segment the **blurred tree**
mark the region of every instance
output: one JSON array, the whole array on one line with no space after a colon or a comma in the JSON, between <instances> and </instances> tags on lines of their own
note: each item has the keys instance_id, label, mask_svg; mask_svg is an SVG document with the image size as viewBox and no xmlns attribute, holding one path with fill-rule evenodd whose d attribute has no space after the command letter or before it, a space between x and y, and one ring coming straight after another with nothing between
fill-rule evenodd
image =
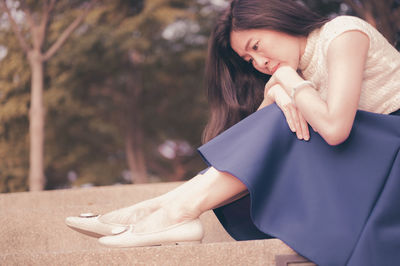
<instances>
[{"instance_id":1,"label":"blurred tree","mask_svg":"<svg viewBox=\"0 0 400 266\"><path fill-rule=\"evenodd\" d=\"M29 131L28 117L27 117L29 106L29 82L30 78L29 67L25 63L25 57L21 52L18 45L17 40L10 31L1 31L0 36L0 48L1 52L0 71L0 164L0 192L6 192L26 190L27 186L27 178L29 166L29 156L27 152L29 147L29 140L26 133Z\"/></svg>"},{"instance_id":2,"label":"blurred tree","mask_svg":"<svg viewBox=\"0 0 400 266\"><path fill-rule=\"evenodd\" d=\"M72 169L80 176L73 184L91 183L97 185L108 185L118 182L148 182L148 176L157 176L164 180L179 180L198 171L204 165L192 150L190 154L178 152L174 159L164 158L159 152L159 145L172 138L177 141L186 140L191 147L199 145L201 129L204 125L206 110L202 86L205 50L208 33L207 29L198 32L200 26L195 27L194 33L187 34L188 29L175 28L175 23L187 22L195 25L199 6L193 1L158 1L152 0L143 5L141 13L133 16L127 13L126 1L110 1L95 9L88 15L85 25L79 28L59 54L48 64L50 88L45 97L48 107L48 130L46 134L48 156L46 161L48 181L48 188L58 187L65 182L66 173ZM183 36L169 40L164 37L169 25ZM129 174L124 170L129 167Z\"/></svg>"},{"instance_id":3,"label":"blurred tree","mask_svg":"<svg viewBox=\"0 0 400 266\"><path fill-rule=\"evenodd\" d=\"M45 182L44 171L44 137L45 115L45 109L43 103L43 89L44 63L52 57L60 48L72 33L84 19L95 0L86 3L80 15L76 17L70 25L64 29L55 42L51 45L47 51L42 51L44 43L46 39L47 28L52 16L56 4L56 0L45 1L40 9L36 1L21 1L17 2L20 8L24 13L26 21L25 25L30 34L26 34L25 29L21 29L12 15L6 1L2 0L0 3L2 11L7 13L12 29L18 40L20 46L27 58L30 66L31 74L31 93L29 117L30 147L29 182L29 189L32 191L43 190ZM28 36L29 41L25 38Z\"/></svg>"}]
</instances>

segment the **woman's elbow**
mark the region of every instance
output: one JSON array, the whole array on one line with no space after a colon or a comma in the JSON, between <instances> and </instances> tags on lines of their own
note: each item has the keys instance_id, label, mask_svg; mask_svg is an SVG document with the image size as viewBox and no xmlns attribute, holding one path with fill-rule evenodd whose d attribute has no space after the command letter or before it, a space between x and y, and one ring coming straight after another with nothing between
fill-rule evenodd
<instances>
[{"instance_id":1,"label":"woman's elbow","mask_svg":"<svg viewBox=\"0 0 400 266\"><path fill-rule=\"evenodd\" d=\"M331 127L323 133L321 133L321 135L326 142L330 145L332 146L336 146L342 143L349 137L351 129L352 128L348 129L342 126L333 126Z\"/></svg>"}]
</instances>

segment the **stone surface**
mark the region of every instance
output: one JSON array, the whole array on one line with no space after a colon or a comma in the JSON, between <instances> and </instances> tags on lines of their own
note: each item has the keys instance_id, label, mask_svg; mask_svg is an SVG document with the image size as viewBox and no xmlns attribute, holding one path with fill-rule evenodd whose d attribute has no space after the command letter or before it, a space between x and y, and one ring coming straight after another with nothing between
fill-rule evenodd
<instances>
[{"instance_id":1,"label":"stone surface","mask_svg":"<svg viewBox=\"0 0 400 266\"><path fill-rule=\"evenodd\" d=\"M296 254L278 239L236 242L227 234L211 211L205 213L200 217L205 228L205 236L202 244L194 245L150 247L121 249L109 249L98 244L97 239L83 235L67 227L64 222L65 217L76 215L84 212L103 213L119 208L131 205L135 203L161 194L179 185L179 182L169 183L131 185L37 192L29 192L5 194L0 194L0 265L114 265L118 264L139 265L275 265L275 254Z\"/></svg>"},{"instance_id":2,"label":"stone surface","mask_svg":"<svg viewBox=\"0 0 400 266\"><path fill-rule=\"evenodd\" d=\"M198 245L150 247L138 248L116 249L103 248L94 250L86 250L71 252L34 253L26 252L18 254L0 255L0 262L3 260L4 265L268 265L275 265L275 254L280 253L293 254L293 251L278 240L257 240L255 241L227 242L200 244Z\"/></svg>"}]
</instances>

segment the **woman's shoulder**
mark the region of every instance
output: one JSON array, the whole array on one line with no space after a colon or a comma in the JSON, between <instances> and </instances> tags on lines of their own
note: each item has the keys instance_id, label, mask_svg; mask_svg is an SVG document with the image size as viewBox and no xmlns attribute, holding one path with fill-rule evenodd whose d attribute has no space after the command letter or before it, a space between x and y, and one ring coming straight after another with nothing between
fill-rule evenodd
<instances>
[{"instance_id":1,"label":"woman's shoulder","mask_svg":"<svg viewBox=\"0 0 400 266\"><path fill-rule=\"evenodd\" d=\"M340 35L348 31L352 31L354 30L359 31L365 34L370 38L374 31L374 27L367 22L357 17L353 16L338 16L325 23L321 29L320 40L323 44L325 51L331 41Z\"/></svg>"},{"instance_id":2,"label":"woman's shoulder","mask_svg":"<svg viewBox=\"0 0 400 266\"><path fill-rule=\"evenodd\" d=\"M338 35L344 32L354 30L358 30L363 32L368 35L370 35L371 30L375 28L367 22L360 18L353 16L338 16L325 23L322 29L322 34L326 35L327 39L333 36Z\"/></svg>"}]
</instances>

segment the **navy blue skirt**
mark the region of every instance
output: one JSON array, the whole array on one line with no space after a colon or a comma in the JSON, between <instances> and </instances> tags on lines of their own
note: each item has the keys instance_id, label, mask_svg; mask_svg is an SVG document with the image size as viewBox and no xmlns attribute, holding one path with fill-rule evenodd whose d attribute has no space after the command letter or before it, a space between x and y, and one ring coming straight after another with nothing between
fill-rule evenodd
<instances>
[{"instance_id":1,"label":"navy blue skirt","mask_svg":"<svg viewBox=\"0 0 400 266\"><path fill-rule=\"evenodd\" d=\"M394 265L400 261L400 116L378 114L362 111L357 112L350 136L344 143L336 146L329 146L318 134L311 130L310 141L300 141L289 129L284 116L278 107L274 104L252 114L199 148L200 153L208 165L233 175L246 185L249 192L248 196L214 210L219 220L230 235L237 240L276 238L280 239L300 254L319 265L349 265L353 266L384 265Z\"/></svg>"}]
</instances>

